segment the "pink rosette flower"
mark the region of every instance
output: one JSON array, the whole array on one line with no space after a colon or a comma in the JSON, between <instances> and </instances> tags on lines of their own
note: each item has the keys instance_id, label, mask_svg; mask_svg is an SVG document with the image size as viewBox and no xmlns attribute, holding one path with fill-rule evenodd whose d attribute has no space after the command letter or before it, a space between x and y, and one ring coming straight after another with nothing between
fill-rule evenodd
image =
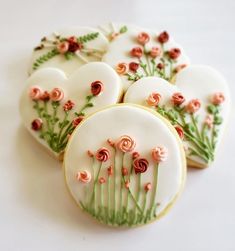
<instances>
[{"instance_id":1,"label":"pink rosette flower","mask_svg":"<svg viewBox=\"0 0 235 251\"><path fill-rule=\"evenodd\" d=\"M212 98L212 103L215 105L219 105L225 101L225 97L223 93L219 92L218 92L214 94Z\"/></svg>"},{"instance_id":2,"label":"pink rosette flower","mask_svg":"<svg viewBox=\"0 0 235 251\"><path fill-rule=\"evenodd\" d=\"M125 63L119 63L116 67L116 72L121 75L122 75L128 72L128 65Z\"/></svg>"},{"instance_id":3,"label":"pink rosette flower","mask_svg":"<svg viewBox=\"0 0 235 251\"><path fill-rule=\"evenodd\" d=\"M164 31L158 35L157 40L159 42L163 44L164 43L168 42L169 38L169 35L167 31Z\"/></svg>"},{"instance_id":4,"label":"pink rosette flower","mask_svg":"<svg viewBox=\"0 0 235 251\"><path fill-rule=\"evenodd\" d=\"M56 47L58 51L60 54L64 54L68 51L69 47L69 43L66 41L59 43Z\"/></svg>"},{"instance_id":5,"label":"pink rosette flower","mask_svg":"<svg viewBox=\"0 0 235 251\"><path fill-rule=\"evenodd\" d=\"M145 32L140 32L142 33L139 33L137 37L137 41L142 45L144 45L149 42L150 38L149 34Z\"/></svg>"},{"instance_id":6,"label":"pink rosette flower","mask_svg":"<svg viewBox=\"0 0 235 251\"><path fill-rule=\"evenodd\" d=\"M96 159L101 162L106 162L110 157L110 153L108 149L106 148L100 148L96 153Z\"/></svg>"},{"instance_id":7,"label":"pink rosette flower","mask_svg":"<svg viewBox=\"0 0 235 251\"><path fill-rule=\"evenodd\" d=\"M38 86L32 86L30 89L29 94L29 96L32 100L36 100L35 101L40 99L43 93L43 90Z\"/></svg>"},{"instance_id":8,"label":"pink rosette flower","mask_svg":"<svg viewBox=\"0 0 235 251\"><path fill-rule=\"evenodd\" d=\"M157 93L153 93L149 95L146 101L149 106L157 106L159 103L161 99L161 94Z\"/></svg>"},{"instance_id":9,"label":"pink rosette flower","mask_svg":"<svg viewBox=\"0 0 235 251\"><path fill-rule=\"evenodd\" d=\"M74 118L72 122L73 126L76 127L79 125L84 118L84 116L79 116L75 118Z\"/></svg>"},{"instance_id":10,"label":"pink rosette flower","mask_svg":"<svg viewBox=\"0 0 235 251\"><path fill-rule=\"evenodd\" d=\"M184 137L184 133L183 128L177 125L175 126L174 127L178 134L181 139L185 138Z\"/></svg>"},{"instance_id":11,"label":"pink rosette flower","mask_svg":"<svg viewBox=\"0 0 235 251\"><path fill-rule=\"evenodd\" d=\"M158 163L165 161L166 161L168 155L168 151L166 147L162 146L157 146L159 147L155 147L152 151L152 156L153 160L157 162Z\"/></svg>"},{"instance_id":12,"label":"pink rosette flower","mask_svg":"<svg viewBox=\"0 0 235 251\"><path fill-rule=\"evenodd\" d=\"M151 191L152 186L153 185L149 182L145 184L144 189L147 193L150 189Z\"/></svg>"},{"instance_id":13,"label":"pink rosette flower","mask_svg":"<svg viewBox=\"0 0 235 251\"><path fill-rule=\"evenodd\" d=\"M182 104L185 100L184 96L180 93L178 91L176 94L175 92L172 96L171 100L173 104L173 105L178 106Z\"/></svg>"},{"instance_id":14,"label":"pink rosette flower","mask_svg":"<svg viewBox=\"0 0 235 251\"><path fill-rule=\"evenodd\" d=\"M77 180L83 183L89 183L91 180L91 176L90 172L89 172L85 170L86 171L77 172L76 177Z\"/></svg>"},{"instance_id":15,"label":"pink rosette flower","mask_svg":"<svg viewBox=\"0 0 235 251\"><path fill-rule=\"evenodd\" d=\"M53 101L59 101L63 100L64 96L64 93L62 89L58 88L55 88L51 91L50 95L50 99Z\"/></svg>"},{"instance_id":16,"label":"pink rosette flower","mask_svg":"<svg viewBox=\"0 0 235 251\"><path fill-rule=\"evenodd\" d=\"M124 135L125 136L121 136L118 141L117 140L116 146L120 151L124 152L124 153L133 151L136 145L135 139L134 141L130 136Z\"/></svg>"},{"instance_id":17,"label":"pink rosette flower","mask_svg":"<svg viewBox=\"0 0 235 251\"><path fill-rule=\"evenodd\" d=\"M31 124L31 126L32 130L37 131L41 129L43 124L43 121L39 118L35 119L34 119Z\"/></svg>"},{"instance_id":18,"label":"pink rosette flower","mask_svg":"<svg viewBox=\"0 0 235 251\"><path fill-rule=\"evenodd\" d=\"M149 53L149 55L153 58L155 58L161 55L161 49L158 47L152 47L152 48Z\"/></svg>"},{"instance_id":19,"label":"pink rosette flower","mask_svg":"<svg viewBox=\"0 0 235 251\"><path fill-rule=\"evenodd\" d=\"M192 99L187 105L186 107L186 111L191 114L192 114L196 112L200 109L201 105L201 104L200 100L196 99Z\"/></svg>"},{"instance_id":20,"label":"pink rosette flower","mask_svg":"<svg viewBox=\"0 0 235 251\"><path fill-rule=\"evenodd\" d=\"M91 83L91 93L95 96L97 96L103 92L104 88L104 86L102 82L100 81L95 81Z\"/></svg>"},{"instance_id":21,"label":"pink rosette flower","mask_svg":"<svg viewBox=\"0 0 235 251\"><path fill-rule=\"evenodd\" d=\"M135 62L131 62L130 64L129 62L129 67L130 71L135 72L138 70L139 66L139 64Z\"/></svg>"},{"instance_id":22,"label":"pink rosette flower","mask_svg":"<svg viewBox=\"0 0 235 251\"><path fill-rule=\"evenodd\" d=\"M134 169L136 174L141 173L143 173L147 171L149 164L149 163L146 159L142 158L138 158L134 160L133 165Z\"/></svg>"},{"instance_id":23,"label":"pink rosette flower","mask_svg":"<svg viewBox=\"0 0 235 251\"><path fill-rule=\"evenodd\" d=\"M204 124L205 122L205 124L208 128L212 128L214 120L212 115L210 114L209 113L206 117Z\"/></svg>"},{"instance_id":24,"label":"pink rosette flower","mask_svg":"<svg viewBox=\"0 0 235 251\"><path fill-rule=\"evenodd\" d=\"M178 48L172 48L172 49L168 51L168 54L171 59L176 60L181 54L181 50Z\"/></svg>"},{"instance_id":25,"label":"pink rosette flower","mask_svg":"<svg viewBox=\"0 0 235 251\"><path fill-rule=\"evenodd\" d=\"M139 58L143 55L143 51L142 48L138 47L134 47L131 51L131 53L130 51L131 56Z\"/></svg>"}]
</instances>

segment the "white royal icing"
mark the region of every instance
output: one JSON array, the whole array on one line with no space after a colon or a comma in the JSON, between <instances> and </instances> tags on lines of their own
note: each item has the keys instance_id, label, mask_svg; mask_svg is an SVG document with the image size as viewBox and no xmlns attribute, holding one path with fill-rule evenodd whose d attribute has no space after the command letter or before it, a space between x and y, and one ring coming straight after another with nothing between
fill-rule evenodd
<instances>
[{"instance_id":1,"label":"white royal icing","mask_svg":"<svg viewBox=\"0 0 235 251\"><path fill-rule=\"evenodd\" d=\"M226 81L220 73L208 66L188 66L177 74L175 78L175 85L173 85L163 79L155 77L144 78L139 80L130 87L126 93L123 101L129 103L134 103L150 107L147 103L146 100L151 93L156 92L161 94L161 100L158 106L162 106L164 105L169 108L172 107L172 103L170 102L172 94L178 92L182 93L186 100L186 102L192 99L199 99L201 102L201 108L195 114L198 118L199 128L202 128L207 114L207 107L210 103L212 97L214 93L219 92L223 93L225 97L225 101L221 105L220 115L224 121L219 125L219 129L217 141L217 147L221 139L228 119L230 104L230 96ZM188 151L185 151L188 153L187 157L199 164L205 165L205 161L196 156L190 156ZM184 142L186 149L190 145ZM156 108L152 107L150 108L154 109Z\"/></svg>"},{"instance_id":2,"label":"white royal icing","mask_svg":"<svg viewBox=\"0 0 235 251\"><path fill-rule=\"evenodd\" d=\"M111 40L107 51L104 55L102 61L103 61L109 64L115 69L119 63L124 63L128 64L131 62L140 62L135 58L130 56L130 52L132 48L141 46L137 41L137 37L140 32L147 32L150 36L150 41L146 45L146 49L149 50L153 47L161 47L160 43L159 43L156 38L162 31L154 31L132 25L118 24L112 24L103 26L99 29L109 38L111 33L117 33L119 34ZM164 44L164 51L174 48L180 48L181 54L177 60L177 63L173 63L173 68L177 67L176 66L185 64L188 65L189 63L189 59L180 45L175 42L172 38L170 33L170 37L169 41ZM124 89L126 92L127 88L135 81L128 80L128 77L124 75L120 75L124 84ZM123 26L128 29L123 33L118 33ZM170 73L170 65L166 65L166 74ZM160 62L159 57L155 59L156 64ZM142 61L146 64L146 59L142 56ZM142 69L140 69L141 74L146 75Z\"/></svg>"},{"instance_id":3,"label":"white royal icing","mask_svg":"<svg viewBox=\"0 0 235 251\"><path fill-rule=\"evenodd\" d=\"M144 192L143 185L153 181L153 175L155 166L151 156L151 152L154 147L161 146L167 148L167 159L159 164L159 172L156 196L155 200L158 204L156 211L157 217L161 215L169 205L171 205L181 190L185 176L185 159L182 146L180 140L172 127L166 121L152 113L150 110L143 109L139 106L124 104L110 107L96 113L86 119L76 130L72 136L67 147L64 160L64 164L66 180L67 185L75 201L80 205L89 205L93 188L95 178L97 174L100 163L96 160L92 169L93 158L87 155L88 150L95 154L98 149L104 147L109 150L111 157L108 161L103 163L99 176L105 178L106 183L98 186L104 186L102 198L105 205L108 205L107 169L110 165L114 166L113 153L113 149L107 142L107 138L115 142L123 135L128 135L135 141L136 145L133 151L137 151L141 157L148 160L149 166L146 172L141 174L140 206L142 205ZM116 189L116 210L120 205L120 198L121 160L121 152L117 150L116 154L116 180L115 187L111 184L110 209L113 209L114 198L112 190ZM76 179L77 172L88 171L92 176L91 183L85 184ZM136 190L136 174L133 173L130 182L130 190L135 196ZM131 154L125 154L124 166L130 171ZM99 187L96 196L96 210L98 210L100 197L100 187ZM129 207L134 208L134 202L129 198ZM150 197L147 197L147 200L146 209L150 202ZM123 201L125 201L127 195L123 192ZM109 220L105 223L110 224Z\"/></svg>"},{"instance_id":4,"label":"white royal icing","mask_svg":"<svg viewBox=\"0 0 235 251\"><path fill-rule=\"evenodd\" d=\"M68 118L70 120L74 118L74 112L80 110L86 102L86 96L90 95L91 93L90 87L92 82L97 81L101 81L103 85L103 90L101 94L92 98L93 107L88 107L85 111L85 115L90 114L108 105L114 104L118 102L122 92L122 88L120 78L110 66L101 62L92 62L81 67L68 78L66 76L64 72L55 68L46 68L39 70L32 74L26 82L26 86L22 94L20 102L20 111L23 122L32 135L43 145L48 149L53 152L45 141L39 138L39 134L31 129L31 122L38 117L36 110L32 108L34 104L32 100L29 96L30 87L37 86L46 91L50 92L52 89L57 87L63 90L64 94L64 98L58 110L57 116L61 121L64 117L64 112L62 106L69 100L73 101L75 105ZM49 113L53 114L51 104L48 104ZM57 156L59 154L53 153Z\"/></svg>"},{"instance_id":5,"label":"white royal icing","mask_svg":"<svg viewBox=\"0 0 235 251\"><path fill-rule=\"evenodd\" d=\"M64 38L68 38L72 36L79 37L89 34L94 33L99 33L97 37L83 44L84 49L75 56L72 56L68 61L63 54L56 55L49 60L39 65L40 66L35 69L39 69L47 67L54 67L62 70L69 75L79 68L81 66L86 63L94 61L100 61L102 56L107 49L108 45L108 41L102 33L98 30L93 28L87 27L72 27L60 30L48 36L47 39L53 42L55 40L55 36L59 35ZM34 64L36 60L45 55L55 47L50 45L51 43L46 42L44 48L39 50L34 50L32 56L29 68L30 75L34 70Z\"/></svg>"}]
</instances>

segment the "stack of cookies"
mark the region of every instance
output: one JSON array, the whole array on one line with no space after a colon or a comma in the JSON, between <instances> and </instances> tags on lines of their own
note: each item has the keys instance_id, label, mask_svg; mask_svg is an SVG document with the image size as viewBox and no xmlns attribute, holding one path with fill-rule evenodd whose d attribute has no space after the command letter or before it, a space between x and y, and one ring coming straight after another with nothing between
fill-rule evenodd
<instances>
[{"instance_id":1,"label":"stack of cookies","mask_svg":"<svg viewBox=\"0 0 235 251\"><path fill-rule=\"evenodd\" d=\"M191 64L182 47L176 43L167 31L155 31L130 25L112 23L98 28L77 27L61 30L43 38L34 49L29 69L29 76L20 101L20 111L23 123L33 137L52 155L63 162L65 180L72 197L81 208L100 222L108 225L133 227L149 223L163 216L174 203L183 189L186 176L186 166L201 168L209 167L214 160L228 119L230 98L226 81L220 73L208 66Z\"/></svg>"}]
</instances>

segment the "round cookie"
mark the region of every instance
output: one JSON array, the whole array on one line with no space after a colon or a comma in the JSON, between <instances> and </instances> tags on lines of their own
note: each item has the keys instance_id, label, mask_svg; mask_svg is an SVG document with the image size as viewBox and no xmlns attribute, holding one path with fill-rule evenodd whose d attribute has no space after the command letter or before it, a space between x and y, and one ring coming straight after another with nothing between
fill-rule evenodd
<instances>
[{"instance_id":1,"label":"round cookie","mask_svg":"<svg viewBox=\"0 0 235 251\"><path fill-rule=\"evenodd\" d=\"M59 158L61 157L69 137L75 128L85 116L107 106L118 102L122 94L122 87L120 78L116 72L107 64L100 62L93 62L82 66L68 78L63 71L55 68L47 68L41 69L32 74L26 82L26 86L22 94L20 102L20 111L23 122L32 135L55 156Z\"/></svg>"},{"instance_id":2,"label":"round cookie","mask_svg":"<svg viewBox=\"0 0 235 251\"><path fill-rule=\"evenodd\" d=\"M109 107L90 116L79 125L71 137L66 149L64 160L64 168L66 183L73 198L80 207L86 212L104 224L115 226L127 226L132 227L149 223L165 214L175 201L183 187L186 172L185 157L181 141L174 129L167 120L156 113L137 105L121 104Z\"/></svg>"},{"instance_id":3,"label":"round cookie","mask_svg":"<svg viewBox=\"0 0 235 251\"><path fill-rule=\"evenodd\" d=\"M46 67L54 67L63 70L66 74L70 74L76 70L81 66L86 63L93 61L100 61L108 46L108 41L105 37L99 30L87 27L72 27L70 28L64 29L42 38L40 44L34 48L29 69L30 74L34 71Z\"/></svg>"},{"instance_id":4,"label":"round cookie","mask_svg":"<svg viewBox=\"0 0 235 251\"><path fill-rule=\"evenodd\" d=\"M134 103L149 107L158 112L170 121L183 140L189 165L201 168L207 167L215 158L218 144L221 140L229 114L230 102L230 96L226 81L217 71L207 66L188 66L175 76L175 86L163 79L155 77L142 78L132 85L125 94L124 102L130 103Z\"/></svg>"},{"instance_id":5,"label":"round cookie","mask_svg":"<svg viewBox=\"0 0 235 251\"><path fill-rule=\"evenodd\" d=\"M102 27L102 29L106 31L106 36L111 39L107 52L103 55L102 61L107 63L113 67L120 75L124 84L124 91L134 82L143 77L152 76L158 76L172 82L175 74L187 65L189 64L189 60L181 46L175 42L167 32L153 31L129 25L117 24L118 25L113 24L109 27L113 28L108 32L108 27Z\"/></svg>"}]
</instances>

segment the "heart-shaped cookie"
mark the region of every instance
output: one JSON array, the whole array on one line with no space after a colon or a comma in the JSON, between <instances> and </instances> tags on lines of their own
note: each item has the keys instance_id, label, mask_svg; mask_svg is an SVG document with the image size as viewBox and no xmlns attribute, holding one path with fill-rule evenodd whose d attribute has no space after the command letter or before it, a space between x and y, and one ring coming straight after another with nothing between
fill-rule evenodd
<instances>
[{"instance_id":1,"label":"heart-shaped cookie","mask_svg":"<svg viewBox=\"0 0 235 251\"><path fill-rule=\"evenodd\" d=\"M155 77L144 78L139 80L130 87L126 93L124 98L124 102L135 103L150 107L157 111L171 122L183 140L189 165L202 168L208 166L215 158L217 147L222 137L229 114L230 102L230 97L228 88L225 80L217 71L207 66L188 66L175 76L175 86L163 79Z\"/></svg>"},{"instance_id":2,"label":"heart-shaped cookie","mask_svg":"<svg viewBox=\"0 0 235 251\"><path fill-rule=\"evenodd\" d=\"M112 68L106 64L101 62L92 62L81 67L68 78L63 71L55 68L47 68L39 70L30 76L28 80L20 101L20 112L24 123L26 127L34 137L54 155L59 158L63 152L69 137L75 128L87 114L90 114L108 105L114 104L118 102L122 94L122 87L120 78Z\"/></svg>"},{"instance_id":3,"label":"heart-shaped cookie","mask_svg":"<svg viewBox=\"0 0 235 251\"><path fill-rule=\"evenodd\" d=\"M101 61L102 55L106 52L108 45L108 41L105 37L99 30L91 28L85 27L73 27L65 29L52 33L51 35L42 38L40 44L34 48L33 54L29 68L30 75L34 71L46 67L54 67L63 70L66 74L70 74L76 70L81 66L86 63L93 61Z\"/></svg>"},{"instance_id":4,"label":"heart-shaped cookie","mask_svg":"<svg viewBox=\"0 0 235 251\"><path fill-rule=\"evenodd\" d=\"M91 115L77 127L68 144L64 159L64 167L67 186L77 204L86 212L102 223L114 226L127 226L132 227L149 223L165 214L174 203L184 185L186 169L185 156L182 143L175 130L168 121L155 112L140 106L127 104L120 104L106 108Z\"/></svg>"},{"instance_id":5,"label":"heart-shaped cookie","mask_svg":"<svg viewBox=\"0 0 235 251\"><path fill-rule=\"evenodd\" d=\"M172 80L176 72L177 72L184 67L189 64L189 60L181 46L176 43L166 31L162 32L152 31L130 25L116 24L118 25L112 24L111 28L113 29L111 33L108 33L107 28L103 27L104 32L110 37L112 38L107 51L104 55L102 61L107 63L113 67L120 75L124 84L124 91L134 82L143 77L154 76L158 76L170 81Z\"/></svg>"}]
</instances>

